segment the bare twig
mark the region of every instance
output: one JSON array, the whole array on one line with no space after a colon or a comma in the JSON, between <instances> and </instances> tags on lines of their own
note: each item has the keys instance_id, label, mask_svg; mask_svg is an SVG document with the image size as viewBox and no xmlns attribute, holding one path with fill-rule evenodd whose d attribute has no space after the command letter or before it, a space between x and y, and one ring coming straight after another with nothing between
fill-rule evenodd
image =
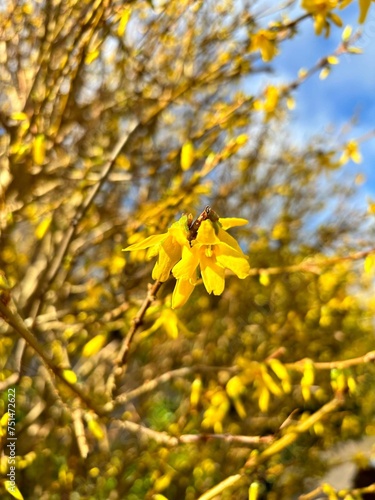
<instances>
[{"instance_id":1,"label":"bare twig","mask_svg":"<svg viewBox=\"0 0 375 500\"><path fill-rule=\"evenodd\" d=\"M219 440L224 441L229 443L233 443L240 444L246 446L251 446L259 444L269 444L273 442L275 438L273 435L257 436L246 436L242 435L222 434L188 434L186 435L182 435L178 437L179 443L187 443L204 442L212 440Z\"/></svg>"},{"instance_id":2,"label":"bare twig","mask_svg":"<svg viewBox=\"0 0 375 500\"><path fill-rule=\"evenodd\" d=\"M86 394L75 384L73 384L67 380L64 376L63 370L55 365L53 361L45 351L34 335L31 330L27 328L22 318L17 311L13 312L9 307L0 301L0 312L7 322L26 342L40 357L44 365L70 389L73 393L77 395L82 402L89 408L96 412L99 416L104 414L102 409L96 407L96 406ZM15 307L14 303L11 302L12 306Z\"/></svg>"},{"instance_id":3,"label":"bare twig","mask_svg":"<svg viewBox=\"0 0 375 500\"><path fill-rule=\"evenodd\" d=\"M254 268L250 269L249 276L255 276L263 274L273 275L291 272L309 272L317 274L321 274L322 268L343 262L360 260L367 257L367 256L375 253L375 248L373 248L368 250L357 252L344 256L330 258L318 260L314 260L312 259L295 265L264 268Z\"/></svg>"},{"instance_id":4,"label":"bare twig","mask_svg":"<svg viewBox=\"0 0 375 500\"><path fill-rule=\"evenodd\" d=\"M76 408L72 413L73 425L74 431L76 436L78 448L79 448L80 455L83 459L87 458L89 450L86 437L85 432L82 416L82 411L80 408Z\"/></svg>"},{"instance_id":5,"label":"bare twig","mask_svg":"<svg viewBox=\"0 0 375 500\"><path fill-rule=\"evenodd\" d=\"M262 436L248 436L224 434L187 434L179 436L173 436L165 432L155 431L151 429L134 422L128 421L120 421L116 420L124 429L132 433L138 434L142 437L155 441L160 444L171 447L177 446L181 444L186 444L200 442L205 442L211 440L220 440L230 443L234 443L246 446L250 446L270 443L274 440L274 436L270 435Z\"/></svg>"},{"instance_id":6,"label":"bare twig","mask_svg":"<svg viewBox=\"0 0 375 500\"><path fill-rule=\"evenodd\" d=\"M342 405L343 400L335 398L327 403L305 420L294 426L290 426L288 432L277 440L273 442L261 453L257 455L251 455L240 473L230 476L200 496L198 500L211 500L221 494L227 489L234 486L238 487L240 482L248 474L270 458L291 445L297 439L299 435L308 431L311 427L331 413L338 409Z\"/></svg>"},{"instance_id":7,"label":"bare twig","mask_svg":"<svg viewBox=\"0 0 375 500\"><path fill-rule=\"evenodd\" d=\"M345 490L345 495L352 495L356 497L358 495L363 495L367 493L375 493L375 483L368 486L360 488L349 489ZM324 493L324 484L316 488L308 493L300 495L297 500L313 500L323 493ZM339 491L344 492L342 489ZM340 497L344 495L340 495Z\"/></svg>"},{"instance_id":8,"label":"bare twig","mask_svg":"<svg viewBox=\"0 0 375 500\"><path fill-rule=\"evenodd\" d=\"M20 378L21 372L21 368L22 360L26 345L25 339L21 338L18 340L14 350L12 368L13 372L10 376L0 383L0 391L4 391L8 388L17 384Z\"/></svg>"},{"instance_id":9,"label":"bare twig","mask_svg":"<svg viewBox=\"0 0 375 500\"><path fill-rule=\"evenodd\" d=\"M159 281L155 281L154 285L149 285L149 289L147 295L142 304L138 312L132 321L132 324L126 336L123 341L118 354L114 362L114 366L113 371L107 382L107 387L111 395L125 371L128 353L134 336L137 330L142 323L145 315L148 309L155 299L158 292L163 283Z\"/></svg>"},{"instance_id":10,"label":"bare twig","mask_svg":"<svg viewBox=\"0 0 375 500\"><path fill-rule=\"evenodd\" d=\"M140 386L126 393L124 393L118 396L113 403L108 403L104 408L110 412L113 408L126 403L140 396L152 391L157 387L162 384L179 377L186 377L197 372L224 371L232 373L238 372L238 367L228 367L197 365L192 365L194 366L180 368L166 372L159 376L147 381Z\"/></svg>"},{"instance_id":11,"label":"bare twig","mask_svg":"<svg viewBox=\"0 0 375 500\"><path fill-rule=\"evenodd\" d=\"M55 278L68 251L71 243L74 237L79 223L83 218L100 190L106 181L115 164L117 157L130 139L140 127L142 123L138 122L131 131L126 133L120 138L109 156L108 160L103 164L101 176L97 183L94 185L78 210L65 234L63 239L47 270L46 274L40 282L40 286L36 294L32 297L33 301L31 317L36 317L38 313L42 303L44 295Z\"/></svg>"},{"instance_id":12,"label":"bare twig","mask_svg":"<svg viewBox=\"0 0 375 500\"><path fill-rule=\"evenodd\" d=\"M375 351L370 351L364 355L355 358L351 358L346 360L342 360L326 362L316 362L309 360L316 370L322 370L343 369L364 364L371 363L375 362ZM306 360L302 359L294 363L286 363L285 366L286 368L303 372Z\"/></svg>"}]
</instances>

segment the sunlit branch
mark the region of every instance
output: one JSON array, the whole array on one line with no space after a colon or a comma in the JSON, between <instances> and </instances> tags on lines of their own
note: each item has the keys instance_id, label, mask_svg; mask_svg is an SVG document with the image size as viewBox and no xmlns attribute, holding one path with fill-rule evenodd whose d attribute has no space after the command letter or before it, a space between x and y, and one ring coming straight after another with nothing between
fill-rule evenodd
<instances>
[{"instance_id":1,"label":"sunlit branch","mask_svg":"<svg viewBox=\"0 0 375 500\"><path fill-rule=\"evenodd\" d=\"M258 455L252 455L245 464L244 469L238 474L229 477L200 496L198 500L211 500L233 486L238 487L241 480L270 458L286 448L296 441L300 434L307 432L311 427L331 413L335 411L343 404L343 400L334 398L305 420L296 425L288 427L288 432L280 438L272 443L263 452Z\"/></svg>"},{"instance_id":2,"label":"sunlit branch","mask_svg":"<svg viewBox=\"0 0 375 500\"><path fill-rule=\"evenodd\" d=\"M32 297L34 301L31 316L36 316L40 308L44 295L55 278L68 251L71 243L76 233L77 227L79 223L84 217L94 200L96 196L106 181L116 162L117 157L130 139L136 132L140 126L140 123L136 123L130 132L125 133L118 141L111 153L108 160L104 163L99 181L94 185L72 220L70 226L66 231L64 237L59 246L45 275L39 284L39 288L36 295Z\"/></svg>"},{"instance_id":3,"label":"sunlit branch","mask_svg":"<svg viewBox=\"0 0 375 500\"><path fill-rule=\"evenodd\" d=\"M368 486L360 488L348 489L340 489L340 497L343 497L350 494L351 498L355 498L359 495L363 495L367 493L375 493L375 483ZM316 488L310 492L299 496L297 500L312 500L317 499L318 495L324 494L324 484Z\"/></svg>"},{"instance_id":4,"label":"sunlit branch","mask_svg":"<svg viewBox=\"0 0 375 500\"><path fill-rule=\"evenodd\" d=\"M185 377L198 372L211 372L224 371L236 373L239 370L235 367L220 367L200 365L194 365L196 366L185 367L167 372L146 382L140 386L126 393L119 395L114 402L116 406L126 403L157 388L160 384L166 383L176 378ZM108 404L112 406L112 403Z\"/></svg>"},{"instance_id":5,"label":"sunlit branch","mask_svg":"<svg viewBox=\"0 0 375 500\"><path fill-rule=\"evenodd\" d=\"M111 395L116 385L116 388L125 370L129 349L134 336L142 322L147 311L150 306L154 301L159 290L163 283L159 281L155 281L154 285L149 285L148 293L135 317L133 318L131 326L121 345L120 349L114 363L113 371L108 380L107 387L111 393Z\"/></svg>"},{"instance_id":6,"label":"sunlit branch","mask_svg":"<svg viewBox=\"0 0 375 500\"><path fill-rule=\"evenodd\" d=\"M5 320L26 342L38 355L41 359L44 365L62 382L89 408L95 411L99 415L103 415L103 411L94 404L77 385L69 382L63 375L63 370L56 366L52 360L38 341L30 329L28 329L18 312L14 312L7 306L0 301L0 312L5 319Z\"/></svg>"},{"instance_id":7,"label":"sunlit branch","mask_svg":"<svg viewBox=\"0 0 375 500\"><path fill-rule=\"evenodd\" d=\"M76 408L72 413L73 424L74 432L76 436L77 443L80 455L83 459L87 458L89 450L86 437L85 432L82 415L82 411L80 408Z\"/></svg>"},{"instance_id":8,"label":"sunlit branch","mask_svg":"<svg viewBox=\"0 0 375 500\"><path fill-rule=\"evenodd\" d=\"M179 436L173 436L165 432L155 431L137 423L125 420L121 421L116 419L115 421L123 428L133 434L137 434L148 439L155 441L159 444L171 447L175 447L181 444L187 444L199 442L206 442L212 440L217 440L224 441L228 443L233 443L245 446L252 446L262 444L268 444L274 440L274 436L270 435L262 436L248 436L224 434L183 434Z\"/></svg>"},{"instance_id":9,"label":"sunlit branch","mask_svg":"<svg viewBox=\"0 0 375 500\"><path fill-rule=\"evenodd\" d=\"M345 360L332 361L328 362L318 362L310 361L315 369L321 370L343 369L364 364L371 363L375 362L375 351L371 351L362 356ZM304 371L305 360L303 359L294 363L285 363L285 368L300 371Z\"/></svg>"},{"instance_id":10,"label":"sunlit branch","mask_svg":"<svg viewBox=\"0 0 375 500\"><path fill-rule=\"evenodd\" d=\"M250 269L250 276L255 276L263 274L274 275L285 273L300 272L310 272L315 274L319 274L322 272L322 268L328 267L346 261L355 261L363 259L370 255L375 253L375 249L373 248L368 250L357 252L344 256L330 258L318 260L312 260L303 262L295 265L264 268L254 268Z\"/></svg>"},{"instance_id":11,"label":"sunlit branch","mask_svg":"<svg viewBox=\"0 0 375 500\"><path fill-rule=\"evenodd\" d=\"M11 354L12 362L13 360L12 367L12 374L4 380L0 382L0 391L4 391L8 388L17 384L19 380L21 372L21 368L22 360L26 345L25 339L19 338L17 342L17 343Z\"/></svg>"}]
</instances>

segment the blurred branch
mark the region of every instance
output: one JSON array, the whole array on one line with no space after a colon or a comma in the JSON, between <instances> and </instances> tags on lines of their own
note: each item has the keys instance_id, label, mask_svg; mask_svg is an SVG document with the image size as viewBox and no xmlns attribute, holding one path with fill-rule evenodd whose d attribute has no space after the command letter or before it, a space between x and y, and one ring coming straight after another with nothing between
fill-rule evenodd
<instances>
[{"instance_id":1,"label":"blurred branch","mask_svg":"<svg viewBox=\"0 0 375 500\"><path fill-rule=\"evenodd\" d=\"M360 488L348 489L340 489L340 497L351 498L363 495L369 493L375 493L375 483L368 486ZM298 500L314 500L317 496L325 493L325 485L321 485L316 488L307 494L303 494L298 497ZM333 490L332 486L329 488Z\"/></svg>"},{"instance_id":2,"label":"blurred branch","mask_svg":"<svg viewBox=\"0 0 375 500\"><path fill-rule=\"evenodd\" d=\"M174 436L170 435L165 432L159 432L130 421L120 421L116 420L124 429L132 433L140 434L143 437L156 441L157 443L172 447L179 446L177 445L199 442L203 442L211 440L219 440L231 443L236 443L244 445L268 444L274 440L274 436L270 435L262 436L245 436L241 435L219 434L183 434L179 436Z\"/></svg>"},{"instance_id":3,"label":"blurred branch","mask_svg":"<svg viewBox=\"0 0 375 500\"><path fill-rule=\"evenodd\" d=\"M364 355L359 357L344 360L325 362L316 362L309 360L312 364L315 369L322 370L342 369L349 368L353 366L357 366L363 364L371 363L375 362L375 351L370 351ZM306 361L307 360L303 359L294 363L286 363L285 366L287 369L291 369L299 371L303 371Z\"/></svg>"},{"instance_id":4,"label":"blurred branch","mask_svg":"<svg viewBox=\"0 0 375 500\"><path fill-rule=\"evenodd\" d=\"M265 444L269 444L273 442L275 438L273 435L259 436L248 436L225 434L187 434L185 435L181 435L178 439L180 443L186 443L205 442L211 440L220 440L224 441L228 443L236 443L244 445Z\"/></svg>"},{"instance_id":5,"label":"blurred branch","mask_svg":"<svg viewBox=\"0 0 375 500\"><path fill-rule=\"evenodd\" d=\"M262 464L269 459L289 446L296 441L300 434L307 432L313 426L331 413L335 411L343 404L343 400L335 398L327 403L305 420L294 426L288 427L288 432L269 446L263 452L258 455L252 455L245 464L243 470L238 474L229 477L200 496L198 500L211 500L222 493L227 489L233 486L238 487L238 483L247 475L258 468Z\"/></svg>"},{"instance_id":6,"label":"blurred branch","mask_svg":"<svg viewBox=\"0 0 375 500\"><path fill-rule=\"evenodd\" d=\"M70 382L63 376L63 370L56 366L45 351L32 332L26 326L21 316L17 312L12 312L11 309L0 301L0 314L4 317L6 322L13 328L40 357L46 367L66 385L72 392L76 394L83 403L89 408L95 411L99 415L103 415L103 411L95 405L91 399L83 393L83 392L77 385Z\"/></svg>"},{"instance_id":7,"label":"blurred branch","mask_svg":"<svg viewBox=\"0 0 375 500\"><path fill-rule=\"evenodd\" d=\"M139 121L130 132L126 133L120 138L103 166L101 176L98 182L94 185L84 201L79 208L64 236L63 240L60 244L44 277L39 283L39 288L33 298L33 311L31 316L35 317L39 311L44 295L55 278L66 255L70 245L75 235L78 224L83 218L100 190L106 181L115 164L117 157L130 139L136 132L140 126Z\"/></svg>"},{"instance_id":8,"label":"blurred branch","mask_svg":"<svg viewBox=\"0 0 375 500\"><path fill-rule=\"evenodd\" d=\"M146 382L140 386L126 393L119 395L114 402L115 406L125 404L129 401L134 399L153 390L161 384L169 382L175 378L188 376L197 372L221 371L236 372L239 370L235 367L220 367L201 365L194 365L196 366L185 367L170 371L163 374ZM108 407L113 403L109 403Z\"/></svg>"},{"instance_id":9,"label":"blurred branch","mask_svg":"<svg viewBox=\"0 0 375 500\"><path fill-rule=\"evenodd\" d=\"M255 276L263 274L274 275L286 272L309 272L317 274L320 274L323 268L342 262L360 260L367 257L367 256L375 253L375 249L373 248L368 250L356 252L345 256L336 257L320 260L322 261L314 260L303 262L299 264L288 266L284 266L265 268L254 268L250 269L250 276Z\"/></svg>"},{"instance_id":10,"label":"blurred branch","mask_svg":"<svg viewBox=\"0 0 375 500\"><path fill-rule=\"evenodd\" d=\"M0 391L4 391L8 388L17 384L19 380L21 372L21 368L22 360L26 344L25 340L21 337L17 342L14 351L10 357L12 362L12 366L11 368L13 372L9 377L4 380L0 382Z\"/></svg>"},{"instance_id":11,"label":"blurred branch","mask_svg":"<svg viewBox=\"0 0 375 500\"><path fill-rule=\"evenodd\" d=\"M73 425L74 431L76 436L78 448L79 448L80 455L83 459L87 458L89 450L85 433L82 416L82 411L80 408L76 408L72 413Z\"/></svg>"},{"instance_id":12,"label":"blurred branch","mask_svg":"<svg viewBox=\"0 0 375 500\"><path fill-rule=\"evenodd\" d=\"M232 373L237 373L241 370L237 367L214 366L196 365L195 366L185 367L167 372L153 379L146 382L140 386L126 393L119 395L114 402L105 404L105 411L112 411L114 407L124 404L157 388L161 384L169 382L175 378L186 377L197 372L222 371L226 371ZM364 364L375 362L375 351L371 351L362 356L345 360L341 360L326 362L316 362L309 360L315 369L321 370L343 369ZM304 371L306 360L302 359L292 363L285 363L284 365L288 370ZM285 349L281 348L276 351L266 358L266 362L271 359L274 359L285 353Z\"/></svg>"}]
</instances>

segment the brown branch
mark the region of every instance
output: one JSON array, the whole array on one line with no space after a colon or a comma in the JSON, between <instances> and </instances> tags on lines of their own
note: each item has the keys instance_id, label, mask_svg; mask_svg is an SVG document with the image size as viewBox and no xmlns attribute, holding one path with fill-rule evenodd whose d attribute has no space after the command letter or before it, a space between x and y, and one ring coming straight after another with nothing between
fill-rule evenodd
<instances>
[{"instance_id":1,"label":"brown branch","mask_svg":"<svg viewBox=\"0 0 375 500\"><path fill-rule=\"evenodd\" d=\"M305 420L294 426L290 426L288 432L280 438L272 443L261 453L257 455L251 455L244 467L239 473L227 478L200 496L198 500L211 500L221 494L227 489L234 486L238 487L240 482L250 473L270 458L286 448L296 441L300 434L307 432L311 427L331 413L338 409L343 403L342 399L335 398L327 403Z\"/></svg>"},{"instance_id":2,"label":"brown branch","mask_svg":"<svg viewBox=\"0 0 375 500\"><path fill-rule=\"evenodd\" d=\"M79 451L80 455L83 459L86 459L88 454L89 450L85 433L85 430L82 417L82 410L79 408L75 408L72 413L73 427L76 438Z\"/></svg>"},{"instance_id":3,"label":"brown branch","mask_svg":"<svg viewBox=\"0 0 375 500\"><path fill-rule=\"evenodd\" d=\"M356 252L345 256L336 257L319 260L314 260L302 262L303 263L288 266L284 266L265 268L254 268L250 269L249 276L257 276L263 274L274 275L289 272L309 272L317 274L321 273L323 267L330 266L342 262L360 260L367 257L368 255L375 254L375 248L373 248L368 250Z\"/></svg>"},{"instance_id":4,"label":"brown branch","mask_svg":"<svg viewBox=\"0 0 375 500\"><path fill-rule=\"evenodd\" d=\"M154 301L159 290L163 283L157 280L153 285L149 285L149 289L147 295L142 304L138 312L132 321L132 324L127 334L122 343L118 354L114 362L113 370L107 382L107 387L111 395L114 389L118 386L120 380L125 371L126 367L127 358L132 340L139 327L142 323L147 310Z\"/></svg>"},{"instance_id":5,"label":"brown branch","mask_svg":"<svg viewBox=\"0 0 375 500\"><path fill-rule=\"evenodd\" d=\"M320 370L344 369L363 364L371 363L375 362L375 351L370 351L364 355L355 358L351 358L346 360L342 360L326 362L315 362L309 359L315 369ZM285 367L292 370L303 371L306 360L305 358L294 363L285 363Z\"/></svg>"},{"instance_id":6,"label":"brown branch","mask_svg":"<svg viewBox=\"0 0 375 500\"><path fill-rule=\"evenodd\" d=\"M238 372L237 367L231 367L196 365L180 368L166 372L159 376L126 393L124 393L118 396L113 403L108 403L105 407L106 410L110 411L115 407L126 403L153 390L161 384L166 383L175 378L180 377L184 377L198 372L223 371L234 373Z\"/></svg>"},{"instance_id":7,"label":"brown branch","mask_svg":"<svg viewBox=\"0 0 375 500\"><path fill-rule=\"evenodd\" d=\"M55 278L68 251L71 243L74 237L79 223L84 217L98 193L106 181L115 164L117 158L120 153L126 144L135 133L141 125L139 121L130 132L126 133L120 138L109 156L109 159L103 165L101 176L97 183L94 185L78 210L65 234L65 235L59 246L45 275L41 281L39 289L33 299L33 311L30 315L34 317L38 314L44 295Z\"/></svg>"},{"instance_id":8,"label":"brown branch","mask_svg":"<svg viewBox=\"0 0 375 500\"><path fill-rule=\"evenodd\" d=\"M187 434L179 436L173 436L165 432L155 431L151 429L134 422L128 421L122 421L116 420L117 423L126 430L135 434L140 434L140 436L155 441L159 444L165 445L170 447L174 447L182 444L186 444L198 442L205 442L211 440L221 440L230 443L235 443L247 446L273 442L274 436L270 435L262 436L250 436L221 434Z\"/></svg>"},{"instance_id":9,"label":"brown branch","mask_svg":"<svg viewBox=\"0 0 375 500\"><path fill-rule=\"evenodd\" d=\"M373 484L360 488L340 490L341 492L345 492L345 495L355 495L353 496L362 495L368 493L375 493L375 482ZM300 495L297 500L312 500L322 493L324 493L324 486L322 485L316 488L308 493ZM340 495L340 497L344 495Z\"/></svg>"},{"instance_id":10,"label":"brown branch","mask_svg":"<svg viewBox=\"0 0 375 500\"><path fill-rule=\"evenodd\" d=\"M12 368L13 373L8 377L4 380L0 382L0 391L4 391L8 388L15 385L19 382L21 371L22 360L26 345L25 339L21 338L17 342L16 346L12 351L10 357L12 357L14 362Z\"/></svg>"},{"instance_id":11,"label":"brown branch","mask_svg":"<svg viewBox=\"0 0 375 500\"><path fill-rule=\"evenodd\" d=\"M79 397L79 398L86 406L94 411L99 415L103 416L104 414L103 410L97 407L89 397L75 384L70 383L69 381L65 379L62 369L56 366L53 361L45 351L32 332L25 324L24 321L17 311L13 312L9 307L0 301L0 314L4 317L6 322L24 339L29 346L33 348L40 358L45 366L75 394ZM13 302L11 302L12 306L15 307Z\"/></svg>"},{"instance_id":12,"label":"brown branch","mask_svg":"<svg viewBox=\"0 0 375 500\"><path fill-rule=\"evenodd\" d=\"M221 371L226 371L232 373L237 373L241 370L236 366L229 367L219 366L192 365L194 366L180 368L166 372L159 376L142 384L138 387L126 393L121 394L113 401L105 405L104 412L110 412L116 407L127 403L136 398L154 390L161 384L166 383L177 377L185 377L198 372ZM344 360L339 360L327 362L315 362L309 359L315 369L320 370L344 369L364 364L375 362L375 351L370 351L361 356ZM283 364L287 370L295 370L303 373L306 361L306 358L297 361ZM265 362L278 357L285 353L285 348L280 348L266 358Z\"/></svg>"},{"instance_id":13,"label":"brown branch","mask_svg":"<svg viewBox=\"0 0 375 500\"><path fill-rule=\"evenodd\" d=\"M236 443L247 446L252 446L258 444L269 444L273 442L275 438L273 435L257 436L232 435L230 434L185 434L187 435L182 435L177 438L180 443L187 443L204 442L212 440L220 440L224 441L228 443Z\"/></svg>"}]
</instances>

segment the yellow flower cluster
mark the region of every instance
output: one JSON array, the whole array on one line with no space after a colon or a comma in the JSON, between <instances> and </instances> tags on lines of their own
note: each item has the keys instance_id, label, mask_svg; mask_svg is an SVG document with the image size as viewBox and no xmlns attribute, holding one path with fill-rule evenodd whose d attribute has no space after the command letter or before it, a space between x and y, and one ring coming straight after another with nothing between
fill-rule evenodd
<instances>
[{"instance_id":1,"label":"yellow flower cluster","mask_svg":"<svg viewBox=\"0 0 375 500\"><path fill-rule=\"evenodd\" d=\"M236 240L226 232L228 228L248 223L245 219L235 218L221 218L215 222L207 219L202 221L197 232L196 238L191 241L187 215L184 215L168 229L167 233L151 236L140 242L127 247L124 251L134 251L148 249L148 257L158 255L158 259L154 267L152 274L153 279L163 282L167 280L171 272L177 280L172 299L172 308L180 307L186 303L198 281L200 271L205 288L208 293L219 295L223 292L225 285L225 270L228 269L242 279L249 275L250 266Z\"/></svg>"},{"instance_id":2,"label":"yellow flower cluster","mask_svg":"<svg viewBox=\"0 0 375 500\"><path fill-rule=\"evenodd\" d=\"M342 26L342 21L340 17L332 11L336 8L344 8L343 2L339 2L339 0L302 0L301 7L314 17L314 25L315 33L319 36L322 32L324 28L327 37L328 36L330 27L329 22L331 21L335 24L340 27Z\"/></svg>"},{"instance_id":3,"label":"yellow flower cluster","mask_svg":"<svg viewBox=\"0 0 375 500\"><path fill-rule=\"evenodd\" d=\"M250 50L255 51L259 50L262 58L264 62L270 62L278 53L278 49L276 41L277 36L277 32L271 30L261 29L252 36Z\"/></svg>"}]
</instances>

